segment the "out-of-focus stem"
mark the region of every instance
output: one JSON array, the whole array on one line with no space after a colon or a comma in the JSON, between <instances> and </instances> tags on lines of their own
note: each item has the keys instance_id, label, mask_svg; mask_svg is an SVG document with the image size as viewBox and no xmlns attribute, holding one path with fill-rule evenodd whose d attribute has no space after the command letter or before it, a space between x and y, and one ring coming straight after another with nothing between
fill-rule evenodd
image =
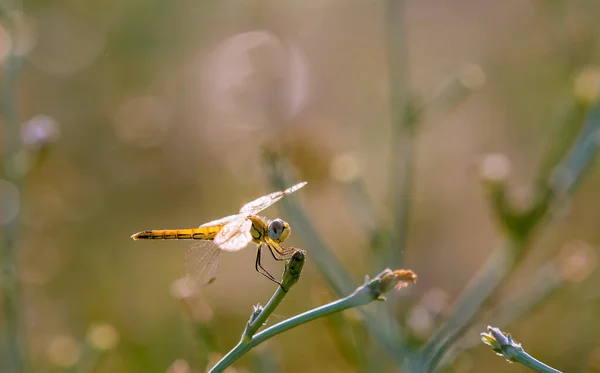
<instances>
[{"instance_id":1,"label":"out-of-focus stem","mask_svg":"<svg viewBox=\"0 0 600 373\"><path fill-rule=\"evenodd\" d=\"M294 232L299 232L305 248L310 248L311 257L328 284L337 296L342 296L351 292L354 287L353 282L348 272L333 252L324 242L310 221L305 212L292 195L282 200L279 204L294 223ZM409 350L404 342L403 331L396 321L388 312L379 312L375 315L365 312L361 312L370 331L392 357L401 363L406 356ZM289 164L279 159L277 155L267 154L265 158L266 164L269 168L271 178L274 189L280 189L291 183L280 169L289 169Z\"/></svg>"},{"instance_id":2,"label":"out-of-focus stem","mask_svg":"<svg viewBox=\"0 0 600 373\"><path fill-rule=\"evenodd\" d=\"M387 52L390 88L391 154L391 181L388 193L392 209L391 236L389 247L389 265L400 266L404 251L408 226L414 157L414 128L417 119L408 115L409 105L408 68L406 58L406 45L404 15L404 0L388 0L385 7Z\"/></svg>"},{"instance_id":3,"label":"out-of-focus stem","mask_svg":"<svg viewBox=\"0 0 600 373\"><path fill-rule=\"evenodd\" d=\"M600 130L600 103L596 103L586 114L583 127L572 145L556 167L546 186L538 190L539 196L534 200L536 204L527 211L515 211L506 200L505 185L495 181L491 184L492 198L499 198L493 205L497 216L506 231L506 243L487 263L480 273L469 283L473 284L465 292L447 321L422 350L422 358L427 369L435 368L448 349L471 325L474 318L480 311L481 307L497 290L503 281L515 268L519 258L525 254L530 244L532 234L546 218L558 197L571 195L584 177L597 151L598 146L597 135Z\"/></svg>"},{"instance_id":4,"label":"out-of-focus stem","mask_svg":"<svg viewBox=\"0 0 600 373\"><path fill-rule=\"evenodd\" d=\"M429 360L428 367L435 367L439 362L449 347L467 330L470 325L470 321L481 311L483 305L489 298L490 294L494 293L499 287L506 276L511 269L516 258L515 254L522 245L518 242L507 240L502 246L498 248L488 260L484 266L470 282L468 287L464 291L465 296L461 297L452 314L445 322L443 326L434 334L423 350L423 356Z\"/></svg>"},{"instance_id":5,"label":"out-of-focus stem","mask_svg":"<svg viewBox=\"0 0 600 373\"><path fill-rule=\"evenodd\" d=\"M1 251L0 269L1 273L2 301L4 313L6 333L6 341L8 352L8 371L17 372L24 372L27 368L27 357L22 328L22 316L18 267L17 261L18 257L17 243L19 234L19 213L11 221L2 226ZM12 49L10 55L5 59L3 74L0 84L0 113L3 123L3 168L2 177L13 184L21 192L22 177L14 173L8 172L11 163L21 147L18 116L17 111L16 94L22 57L16 55ZM13 10L20 9L20 3L15 2L2 6L2 19L6 24L12 40L16 40L15 31L11 13ZM13 42L12 48L16 48ZM19 200L14 202L20 204Z\"/></svg>"}]
</instances>

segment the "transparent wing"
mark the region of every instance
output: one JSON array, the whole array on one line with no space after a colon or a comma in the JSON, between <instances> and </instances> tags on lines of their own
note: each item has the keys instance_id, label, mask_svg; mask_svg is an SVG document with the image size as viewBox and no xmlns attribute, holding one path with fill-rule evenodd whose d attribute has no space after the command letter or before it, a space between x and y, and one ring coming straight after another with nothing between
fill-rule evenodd
<instances>
[{"instance_id":1,"label":"transparent wing","mask_svg":"<svg viewBox=\"0 0 600 373\"><path fill-rule=\"evenodd\" d=\"M232 221L240 218L240 214L234 214L236 215L232 215L219 219L209 222L200 225L200 227L212 226L216 226L226 224Z\"/></svg>"},{"instance_id":2,"label":"transparent wing","mask_svg":"<svg viewBox=\"0 0 600 373\"><path fill-rule=\"evenodd\" d=\"M220 249L228 251L237 251L246 247L252 240L250 232L252 222L243 216L239 216L239 218L232 221L223 227L215 237L214 242Z\"/></svg>"},{"instance_id":3,"label":"transparent wing","mask_svg":"<svg viewBox=\"0 0 600 373\"><path fill-rule=\"evenodd\" d=\"M290 194L305 186L308 182L301 182L283 191L275 192L265 196L259 198L253 201L248 203L242 207L240 211L240 215L247 216L256 214L261 211L267 208L285 196Z\"/></svg>"},{"instance_id":4,"label":"transparent wing","mask_svg":"<svg viewBox=\"0 0 600 373\"><path fill-rule=\"evenodd\" d=\"M196 290L214 281L219 264L221 255L221 251L217 245L212 241L198 241L188 247L185 253L185 263L188 282L192 289Z\"/></svg>"}]
</instances>

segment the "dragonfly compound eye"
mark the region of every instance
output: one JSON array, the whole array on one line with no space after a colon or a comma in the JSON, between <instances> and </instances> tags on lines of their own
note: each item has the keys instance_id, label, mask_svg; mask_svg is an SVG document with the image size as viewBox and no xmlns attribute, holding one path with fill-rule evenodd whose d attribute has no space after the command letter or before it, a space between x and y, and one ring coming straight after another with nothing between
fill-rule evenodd
<instances>
[{"instance_id":1,"label":"dragonfly compound eye","mask_svg":"<svg viewBox=\"0 0 600 373\"><path fill-rule=\"evenodd\" d=\"M274 219L269 225L269 234L272 239L280 242L286 239L289 234L289 225L280 219Z\"/></svg>"}]
</instances>

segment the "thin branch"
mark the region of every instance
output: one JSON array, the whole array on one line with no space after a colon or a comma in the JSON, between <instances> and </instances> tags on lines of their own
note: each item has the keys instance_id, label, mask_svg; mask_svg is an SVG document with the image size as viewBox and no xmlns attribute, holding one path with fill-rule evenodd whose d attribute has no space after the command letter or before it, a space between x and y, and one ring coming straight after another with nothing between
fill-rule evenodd
<instances>
[{"instance_id":1,"label":"thin branch","mask_svg":"<svg viewBox=\"0 0 600 373\"><path fill-rule=\"evenodd\" d=\"M488 333L481 333L482 341L493 348L493 349L498 355L503 356L510 362L518 362L540 373L561 373L561 372L541 362L525 352L521 345L513 340L510 334L504 334L500 329L489 326L487 327Z\"/></svg>"},{"instance_id":2,"label":"thin branch","mask_svg":"<svg viewBox=\"0 0 600 373\"><path fill-rule=\"evenodd\" d=\"M258 343L252 344L255 338L255 334L265 323L269 317L285 297L290 289L299 279L306 258L304 250L297 250L286 265L281 283L265 307L259 305L255 306L250 318L242 334L242 336L238 344L212 368L210 372L220 372L248 351Z\"/></svg>"},{"instance_id":3,"label":"thin branch","mask_svg":"<svg viewBox=\"0 0 600 373\"><path fill-rule=\"evenodd\" d=\"M416 276L411 270L399 270L393 271L386 269L374 278L367 281L350 295L346 297L328 304L311 310L283 321L259 333L248 338L245 332L240 343L212 368L210 373L214 373L221 372L239 358L251 349L261 343L281 333L303 324L322 317L351 308L362 306L370 303L376 300L381 300L382 294L396 288L405 286L416 281Z\"/></svg>"}]
</instances>

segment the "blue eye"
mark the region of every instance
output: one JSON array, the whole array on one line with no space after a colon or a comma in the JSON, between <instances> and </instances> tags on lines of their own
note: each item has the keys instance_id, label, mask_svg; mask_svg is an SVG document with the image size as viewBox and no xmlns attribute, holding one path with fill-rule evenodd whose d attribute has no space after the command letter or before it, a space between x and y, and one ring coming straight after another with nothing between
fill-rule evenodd
<instances>
[{"instance_id":1,"label":"blue eye","mask_svg":"<svg viewBox=\"0 0 600 373\"><path fill-rule=\"evenodd\" d=\"M275 240L279 240L281 237L284 231L285 227L283 221L279 219L277 219L272 221L269 225L269 234L271 238Z\"/></svg>"}]
</instances>

